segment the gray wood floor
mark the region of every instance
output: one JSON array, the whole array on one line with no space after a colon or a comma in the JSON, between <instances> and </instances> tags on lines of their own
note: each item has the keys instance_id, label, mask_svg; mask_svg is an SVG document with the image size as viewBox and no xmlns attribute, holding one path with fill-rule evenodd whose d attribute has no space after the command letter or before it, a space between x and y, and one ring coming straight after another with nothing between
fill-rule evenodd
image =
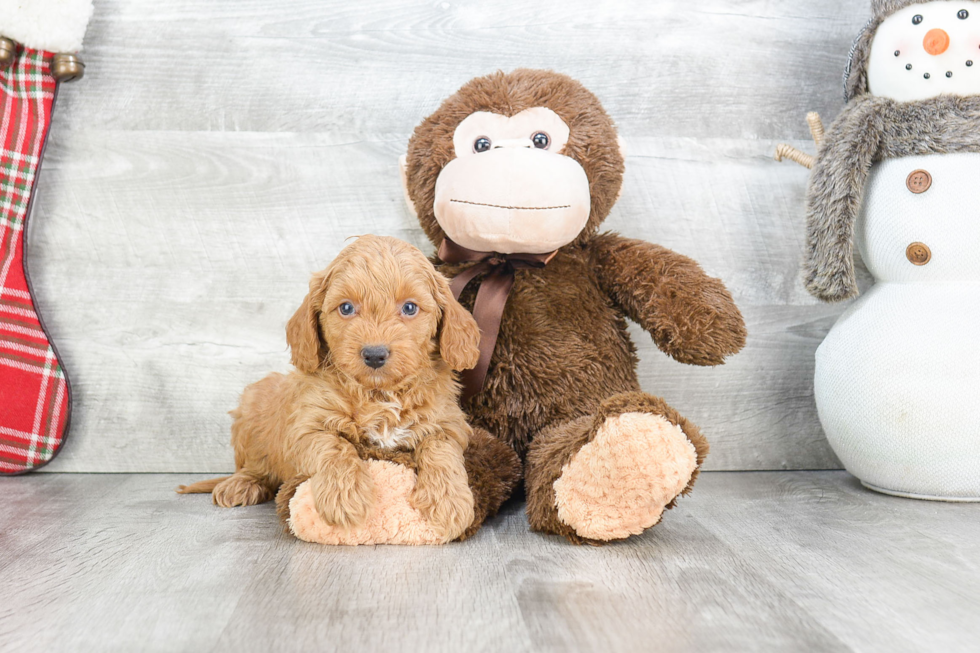
<instances>
[{"instance_id":1,"label":"gray wood floor","mask_svg":"<svg viewBox=\"0 0 980 653\"><path fill-rule=\"evenodd\" d=\"M646 536L603 548L574 547L556 538L530 533L520 504L515 503L473 539L463 544L422 548L375 547L331 548L299 542L281 533L271 506L220 511L205 496L177 497L171 489L188 475L87 475L49 474L0 480L0 651L110 650L253 651L301 650L688 651L977 651L980 636L980 506L908 501L867 492L844 472L705 473L695 493Z\"/></svg>"}]
</instances>

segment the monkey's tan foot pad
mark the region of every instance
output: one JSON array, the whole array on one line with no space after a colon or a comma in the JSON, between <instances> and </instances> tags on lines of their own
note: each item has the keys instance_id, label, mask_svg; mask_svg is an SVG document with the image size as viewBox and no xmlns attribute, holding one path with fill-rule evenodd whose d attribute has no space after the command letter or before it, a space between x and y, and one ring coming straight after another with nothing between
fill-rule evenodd
<instances>
[{"instance_id":1,"label":"monkey's tan foot pad","mask_svg":"<svg viewBox=\"0 0 980 653\"><path fill-rule=\"evenodd\" d=\"M407 545L439 544L444 541L408 501L416 483L415 471L388 461L371 460L367 463L375 484L375 503L367 520L359 527L348 531L325 523L316 511L308 481L300 485L289 503L288 527L297 538L309 542L334 545L394 544Z\"/></svg>"},{"instance_id":2,"label":"monkey's tan foot pad","mask_svg":"<svg viewBox=\"0 0 980 653\"><path fill-rule=\"evenodd\" d=\"M593 440L582 447L563 468L554 485L558 517L581 537L604 541L622 539L642 532L659 521L666 506L686 488L697 466L695 449L682 430L662 416L647 413L629 412L607 418L599 427Z\"/></svg>"}]
</instances>

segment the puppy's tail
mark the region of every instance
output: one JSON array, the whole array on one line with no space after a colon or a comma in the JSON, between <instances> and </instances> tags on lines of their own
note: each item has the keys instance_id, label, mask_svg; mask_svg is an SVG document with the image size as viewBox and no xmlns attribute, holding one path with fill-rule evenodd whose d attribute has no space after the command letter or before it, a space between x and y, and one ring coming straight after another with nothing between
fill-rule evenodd
<instances>
[{"instance_id":1,"label":"puppy's tail","mask_svg":"<svg viewBox=\"0 0 980 653\"><path fill-rule=\"evenodd\" d=\"M180 485L176 490L177 493L182 494L207 493L211 493L219 483L231 477L226 476L197 482L187 485Z\"/></svg>"}]
</instances>

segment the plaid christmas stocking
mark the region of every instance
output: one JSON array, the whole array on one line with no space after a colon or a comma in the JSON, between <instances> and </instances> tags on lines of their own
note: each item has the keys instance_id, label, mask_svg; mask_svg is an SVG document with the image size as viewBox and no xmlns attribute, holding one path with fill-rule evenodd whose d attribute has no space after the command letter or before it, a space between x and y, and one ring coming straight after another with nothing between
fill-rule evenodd
<instances>
[{"instance_id":1,"label":"plaid christmas stocking","mask_svg":"<svg viewBox=\"0 0 980 653\"><path fill-rule=\"evenodd\" d=\"M38 176L59 81L67 81L81 76L81 64L75 56L30 47L16 41L18 32L24 32L36 42L46 40L38 32L36 11L49 9L50 0L31 0L27 3L16 4L0 17L0 474L17 474L35 469L50 461L59 451L66 437L70 414L70 390L67 377L58 354L48 337L34 300L26 265L25 246L28 219L36 193ZM91 10L90 0L84 0L88 8L77 37L78 46ZM59 34L56 41L65 42L66 34Z\"/></svg>"}]
</instances>

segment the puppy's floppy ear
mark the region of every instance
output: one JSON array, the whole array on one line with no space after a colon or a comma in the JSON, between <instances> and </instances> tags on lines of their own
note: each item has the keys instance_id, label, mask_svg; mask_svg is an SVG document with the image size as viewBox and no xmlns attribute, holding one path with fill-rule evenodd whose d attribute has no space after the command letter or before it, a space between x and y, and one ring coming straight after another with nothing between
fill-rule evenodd
<instances>
[{"instance_id":1,"label":"puppy's floppy ear","mask_svg":"<svg viewBox=\"0 0 980 653\"><path fill-rule=\"evenodd\" d=\"M440 354L449 366L457 371L473 368L479 360L480 331L473 317L453 296L447 279L437 271L433 270L432 275L435 290L434 294L442 313L438 333Z\"/></svg>"},{"instance_id":2,"label":"puppy's floppy ear","mask_svg":"<svg viewBox=\"0 0 980 653\"><path fill-rule=\"evenodd\" d=\"M324 271L313 275L310 282L309 291L302 303L287 324L286 333L287 342L291 350L291 362L299 370L308 374L316 373L327 354L327 347L320 333L319 319L324 296L329 284L329 271Z\"/></svg>"}]
</instances>

